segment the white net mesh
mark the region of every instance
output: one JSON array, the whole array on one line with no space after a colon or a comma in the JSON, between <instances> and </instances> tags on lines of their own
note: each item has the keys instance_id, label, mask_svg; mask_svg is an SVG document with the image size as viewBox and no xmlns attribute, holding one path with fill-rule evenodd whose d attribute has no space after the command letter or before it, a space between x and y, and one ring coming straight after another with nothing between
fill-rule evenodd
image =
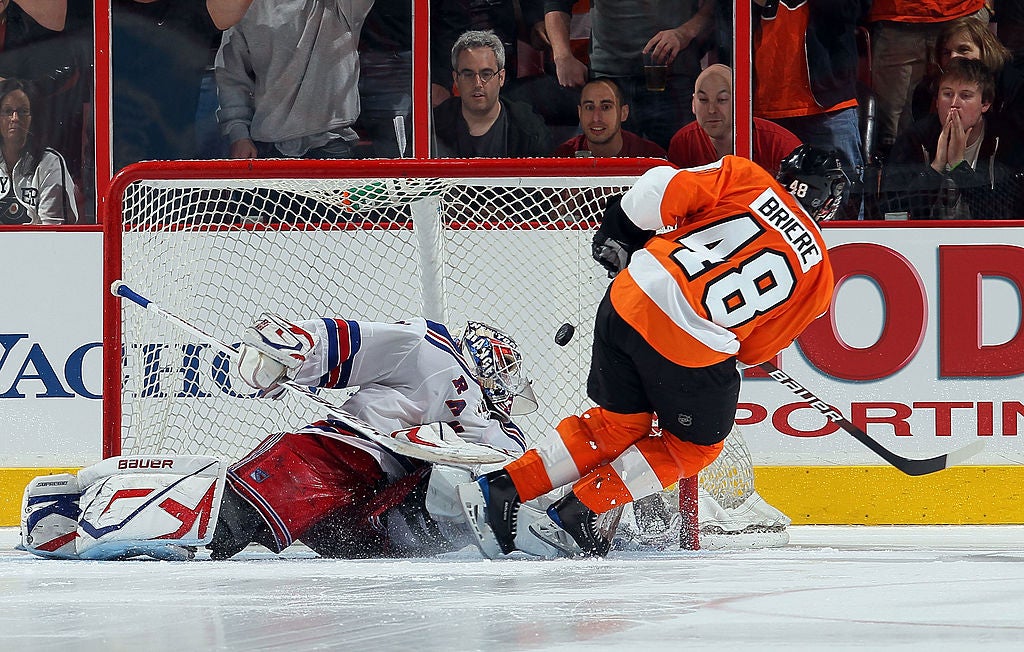
<instances>
[{"instance_id":1,"label":"white net mesh","mask_svg":"<svg viewBox=\"0 0 1024 652\"><path fill-rule=\"evenodd\" d=\"M725 509L734 508L741 504L755 491L752 461L748 447L738 427L734 427L732 431L725 441L722 451L716 460L699 474L699 487Z\"/></svg>"},{"instance_id":2,"label":"white net mesh","mask_svg":"<svg viewBox=\"0 0 1024 652\"><path fill-rule=\"evenodd\" d=\"M517 339L540 403L538 412L515 419L533 442L564 417L590 407L585 391L595 309L609 282L603 270L590 259L590 239L608 196L625 191L634 177L527 177L491 178L421 178L173 180L155 179L129 183L122 197L120 277L138 291L216 337L231 342L265 309L292 320L319 316L389 322L420 315L447 323L456 336L468 319L484 321L505 330ZM123 453L211 454L234 460L248 452L268 433L297 428L321 416L290 394L277 401L252 399L225 356L159 317L124 300L121 309L123 371L120 446ZM749 453L741 440L731 438L719 460L701 475L701 486L724 506L740 505L754 490ZM553 344L553 334L565 321L576 326L576 335L564 348ZM345 396L326 389L327 398L341 402Z\"/></svg>"},{"instance_id":3,"label":"white net mesh","mask_svg":"<svg viewBox=\"0 0 1024 652\"><path fill-rule=\"evenodd\" d=\"M446 322L457 336L467 319L477 319L505 329L518 340L541 403L540 411L516 420L534 440L559 419L586 408L585 383L594 312L608 281L603 271L589 259L590 236L608 195L622 192L632 179L505 178L501 179L337 179L178 181L157 180L130 183L123 198L122 278L132 287L220 339L232 341L265 309L293 320L319 316L386 321L421 315ZM222 355L158 317L125 301L121 306L124 373L121 432L123 452L213 453L232 459L250 450L266 433L298 427L317 417L297 399L253 400ZM564 321L578 326L576 338L563 348L553 344L553 334Z\"/></svg>"}]
</instances>

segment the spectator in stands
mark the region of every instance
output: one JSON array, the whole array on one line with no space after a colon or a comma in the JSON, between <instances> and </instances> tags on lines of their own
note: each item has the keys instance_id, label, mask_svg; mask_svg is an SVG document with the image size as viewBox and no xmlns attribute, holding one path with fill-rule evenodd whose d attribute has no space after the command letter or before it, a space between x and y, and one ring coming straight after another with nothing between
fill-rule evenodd
<instances>
[{"instance_id":1,"label":"spectator in stands","mask_svg":"<svg viewBox=\"0 0 1024 652\"><path fill-rule=\"evenodd\" d=\"M990 111L995 95L995 83L991 72L978 60L957 58L950 61L940 79L936 102L937 112L927 116L902 133L892 149L883 178L883 188L889 213L908 212L910 219L1017 219L1023 217L1021 199L1024 182L1024 150L1019 133L1006 127Z\"/></svg>"},{"instance_id":2,"label":"spectator in stands","mask_svg":"<svg viewBox=\"0 0 1024 652\"><path fill-rule=\"evenodd\" d=\"M762 7L754 42L754 62L756 81L754 96L754 116L774 121L794 134L804 143L826 151L835 150L840 154L848 177L855 182L852 200L837 219L856 218L859 212L862 173L864 164L856 87L858 54L855 34L858 23L866 11L865 0L812 0L796 3L755 0Z\"/></svg>"},{"instance_id":3,"label":"spectator in stands","mask_svg":"<svg viewBox=\"0 0 1024 652\"><path fill-rule=\"evenodd\" d=\"M32 136L32 93L28 85L16 79L8 79L0 82L0 146L3 156L3 165L0 171L0 224L76 224L77 212L74 182L63 158L57 151L44 147Z\"/></svg>"},{"instance_id":4,"label":"spectator in stands","mask_svg":"<svg viewBox=\"0 0 1024 652\"><path fill-rule=\"evenodd\" d=\"M629 117L629 105L625 104L621 91L613 81L605 78L589 82L582 90L578 111L580 127L584 133L565 142L553 151L555 157L566 157L591 155L597 157L642 157L667 158L666 152L659 145L621 128L622 123Z\"/></svg>"},{"instance_id":5,"label":"spectator in stands","mask_svg":"<svg viewBox=\"0 0 1024 652\"><path fill-rule=\"evenodd\" d=\"M359 75L358 46L360 31L372 5L372 0L354 0L342 3L325 0L255 0L240 22L225 32L217 58L216 71L220 106L218 116L222 131L229 139L231 158L259 158L294 157L324 159L353 157L358 136L352 127L359 114L358 79Z\"/></svg>"},{"instance_id":6,"label":"spectator in stands","mask_svg":"<svg viewBox=\"0 0 1024 652\"><path fill-rule=\"evenodd\" d=\"M711 64L697 77L691 106L697 119L682 128L671 139L668 160L679 167L692 167L713 162L729 154L734 154L733 103L733 74L731 68L722 64ZM774 175L778 172L780 162L802 143L796 136L784 128L768 120L753 117L753 161Z\"/></svg>"},{"instance_id":7,"label":"spectator in stands","mask_svg":"<svg viewBox=\"0 0 1024 652\"><path fill-rule=\"evenodd\" d=\"M74 2L69 5L65 0L0 0L0 79L17 78L33 87L37 101L34 117L33 141L44 147L49 146L62 153L79 190L84 176L90 191L89 174L83 175L83 168L93 169L90 161L83 160L83 151L92 152L82 144L87 130L91 130L91 121L86 121L85 108L90 99L93 87L91 75L93 55L92 22L92 2ZM92 201L79 208L86 208L85 221L92 222Z\"/></svg>"},{"instance_id":8,"label":"spectator in stands","mask_svg":"<svg viewBox=\"0 0 1024 652\"><path fill-rule=\"evenodd\" d=\"M63 82L74 62L70 54L60 41L68 22L67 0L0 0L0 78L18 78L25 81L30 81L45 92ZM46 84L46 80L52 80L53 84Z\"/></svg>"},{"instance_id":9,"label":"spectator in stands","mask_svg":"<svg viewBox=\"0 0 1024 652\"><path fill-rule=\"evenodd\" d=\"M551 43L547 35L544 12L544 0L520 0L523 18L523 27L528 33L519 44L519 66L518 75L513 84L506 84L503 94L507 98L529 103L546 123L555 143L562 142L579 134L578 108L582 86L564 86L559 83ZM586 65L589 61L590 25L590 0L575 0L568 30L571 55Z\"/></svg>"},{"instance_id":10,"label":"spectator in stands","mask_svg":"<svg viewBox=\"0 0 1024 652\"><path fill-rule=\"evenodd\" d=\"M219 50L222 36L219 31L212 35L207 52L206 64L200 83L195 120L196 146L196 158L205 159L228 159L229 145L225 136L221 133L217 116L218 104L215 68L216 55Z\"/></svg>"},{"instance_id":11,"label":"spectator in stands","mask_svg":"<svg viewBox=\"0 0 1024 652\"><path fill-rule=\"evenodd\" d=\"M591 0L591 25L590 78L611 77L621 89L631 109L625 127L665 148L679 126L693 120L689 101L712 30L715 0L702 0L698 3L680 0ZM568 27L574 0L545 0L545 22L554 57L558 80L564 86L582 86L588 78L588 67L572 55ZM643 73L643 55L645 51L670 68L665 90L648 90Z\"/></svg>"},{"instance_id":12,"label":"spectator in stands","mask_svg":"<svg viewBox=\"0 0 1024 652\"><path fill-rule=\"evenodd\" d=\"M990 16L985 0L932 0L928 3L914 0L873 0L868 17L871 28L872 60L872 87L877 99L877 118L876 127L880 153L884 157L901 131L913 123L912 107L914 90L925 75L937 39L947 23L963 16L973 15L987 24Z\"/></svg>"},{"instance_id":13,"label":"spectator in stands","mask_svg":"<svg viewBox=\"0 0 1024 652\"><path fill-rule=\"evenodd\" d=\"M958 57L980 60L996 76L996 97L991 111L1014 124L1019 130L1024 128L1024 76L1018 68L1009 64L1013 55L999 40L987 24L972 16L967 16L948 23L937 40L935 51L935 72L920 83L915 91L913 108L915 120L919 120L933 110L940 75L951 59Z\"/></svg>"},{"instance_id":14,"label":"spectator in stands","mask_svg":"<svg viewBox=\"0 0 1024 652\"><path fill-rule=\"evenodd\" d=\"M232 25L243 16L251 0L112 0L112 23L113 153L115 170L139 160L169 160L195 158L197 148L194 125L201 83L208 63L209 43L219 31Z\"/></svg>"},{"instance_id":15,"label":"spectator in stands","mask_svg":"<svg viewBox=\"0 0 1024 652\"><path fill-rule=\"evenodd\" d=\"M434 155L441 157L530 157L547 156L550 152L549 133L544 123L528 104L500 98L500 91L505 79L505 64L504 47L500 39L491 31L468 31L456 41L451 53L453 76L459 95L448 99L434 109Z\"/></svg>"},{"instance_id":16,"label":"spectator in stands","mask_svg":"<svg viewBox=\"0 0 1024 652\"><path fill-rule=\"evenodd\" d=\"M528 22L542 20L540 9L534 6L541 0L431 0L431 62L432 106L435 107L452 96L453 85L449 74L451 52L457 40L467 31L493 31L497 39L501 42L505 52L505 83L510 86L518 75L518 46L519 34L529 30Z\"/></svg>"},{"instance_id":17,"label":"spectator in stands","mask_svg":"<svg viewBox=\"0 0 1024 652\"><path fill-rule=\"evenodd\" d=\"M361 32L359 47L360 72L358 86L360 98L360 114L355 128L372 142L368 155L381 158L397 158L406 153L412 140L412 3L408 0L375 0ZM395 118L402 117L402 131L396 131Z\"/></svg>"},{"instance_id":18,"label":"spectator in stands","mask_svg":"<svg viewBox=\"0 0 1024 652\"><path fill-rule=\"evenodd\" d=\"M65 29L67 14L67 0L4 0L0 0L0 23L3 27L3 37L0 41L0 74L9 78L17 74L25 78L34 79L44 76L63 63L60 53L44 47L33 47L30 52L21 52L22 48L31 47L55 37Z\"/></svg>"}]
</instances>

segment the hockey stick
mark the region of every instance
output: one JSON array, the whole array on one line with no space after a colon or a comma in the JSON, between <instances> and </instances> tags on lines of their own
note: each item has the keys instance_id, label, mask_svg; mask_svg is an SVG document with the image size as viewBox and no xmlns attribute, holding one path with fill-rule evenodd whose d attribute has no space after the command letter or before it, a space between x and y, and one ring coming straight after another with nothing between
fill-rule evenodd
<instances>
[{"instance_id":1,"label":"hockey stick","mask_svg":"<svg viewBox=\"0 0 1024 652\"><path fill-rule=\"evenodd\" d=\"M341 422L360 436L398 454L426 461L460 465L488 464L508 461L508 456L496 449L459 439L453 442L446 439L433 429L426 426L397 431L391 435L385 434L305 387L291 382L284 382L280 385L293 394L325 410L335 419ZM182 329L200 338L237 361L238 352L236 348L208 333L186 320L164 309L160 305L131 289L123 280L113 282L110 289L112 294L129 300L139 306L162 317Z\"/></svg>"},{"instance_id":2,"label":"hockey stick","mask_svg":"<svg viewBox=\"0 0 1024 652\"><path fill-rule=\"evenodd\" d=\"M892 452L844 417L840 412L820 399L804 387L797 381L769 361L758 365L770 376L809 404L897 469L910 476L920 476L936 472L961 463L984 449L984 441L979 440L953 452L926 459L912 459L900 456Z\"/></svg>"}]
</instances>

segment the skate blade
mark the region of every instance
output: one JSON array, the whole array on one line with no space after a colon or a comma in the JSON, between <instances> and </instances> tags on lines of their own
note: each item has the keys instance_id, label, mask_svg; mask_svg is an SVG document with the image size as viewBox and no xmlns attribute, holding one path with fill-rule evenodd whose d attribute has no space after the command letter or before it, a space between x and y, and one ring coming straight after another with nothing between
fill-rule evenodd
<instances>
[{"instance_id":1,"label":"skate blade","mask_svg":"<svg viewBox=\"0 0 1024 652\"><path fill-rule=\"evenodd\" d=\"M524 504L519 507L517 519L517 528L515 543L517 549L530 555L547 559L565 557L566 553L561 549L550 544L533 533L532 526L537 520L544 519L550 521L550 517L543 511Z\"/></svg>"},{"instance_id":2,"label":"skate blade","mask_svg":"<svg viewBox=\"0 0 1024 652\"><path fill-rule=\"evenodd\" d=\"M504 556L501 548L487 520L486 508L482 491L476 482L457 484L456 489L460 505L477 541L478 547L487 559L495 559Z\"/></svg>"},{"instance_id":3,"label":"skate blade","mask_svg":"<svg viewBox=\"0 0 1024 652\"><path fill-rule=\"evenodd\" d=\"M559 551L559 557L581 557L585 556L582 550L572 537L563 529L559 526L546 514L529 524L529 530L535 537Z\"/></svg>"}]
</instances>

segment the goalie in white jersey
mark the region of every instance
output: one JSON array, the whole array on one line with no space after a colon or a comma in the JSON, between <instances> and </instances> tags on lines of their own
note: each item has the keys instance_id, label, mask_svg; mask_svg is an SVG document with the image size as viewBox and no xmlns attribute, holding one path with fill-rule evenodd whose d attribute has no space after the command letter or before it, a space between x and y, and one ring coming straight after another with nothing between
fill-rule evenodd
<instances>
[{"instance_id":1,"label":"goalie in white jersey","mask_svg":"<svg viewBox=\"0 0 1024 652\"><path fill-rule=\"evenodd\" d=\"M250 453L226 469L217 458L160 455L111 458L72 475L40 476L26 487L22 523L22 548L43 557L109 559L146 555L167 559L190 558L195 547L207 545L213 559L229 558L255 542L277 553L299 540L329 558L427 555L467 546L473 541L455 494L454 485L472 480L471 471L399 455L370 440L343 419L327 417L291 432L271 434ZM530 412L537 406L516 342L501 330L471 321L460 339L453 338L445 326L421 318L392 324L334 319L314 319L293 324L266 313L243 334L237 368L243 380L269 398L283 393L282 381L324 388L360 387L341 407L384 434L410 429L409 441L445 426L462 439L515 458L526 449L525 438L510 416Z\"/></svg>"},{"instance_id":2,"label":"goalie in white jersey","mask_svg":"<svg viewBox=\"0 0 1024 652\"><path fill-rule=\"evenodd\" d=\"M322 388L360 387L341 407L386 434L422 424L445 423L464 440L516 455L527 448L523 433L511 420L512 415L529 413L537 407L530 382L522 372L522 358L515 341L500 330L478 322L469 322L461 339L453 338L444 325L419 318L392 324L334 319L316 319L292 324L267 314L244 334L238 369L244 381L272 396L281 380ZM210 551L215 559L231 557L252 541L279 552L298 539L326 557L369 557L437 552L457 538L454 531L441 532L423 508L431 465L385 450L337 420L326 418L293 432L271 435L251 453L228 469L226 490Z\"/></svg>"}]
</instances>

